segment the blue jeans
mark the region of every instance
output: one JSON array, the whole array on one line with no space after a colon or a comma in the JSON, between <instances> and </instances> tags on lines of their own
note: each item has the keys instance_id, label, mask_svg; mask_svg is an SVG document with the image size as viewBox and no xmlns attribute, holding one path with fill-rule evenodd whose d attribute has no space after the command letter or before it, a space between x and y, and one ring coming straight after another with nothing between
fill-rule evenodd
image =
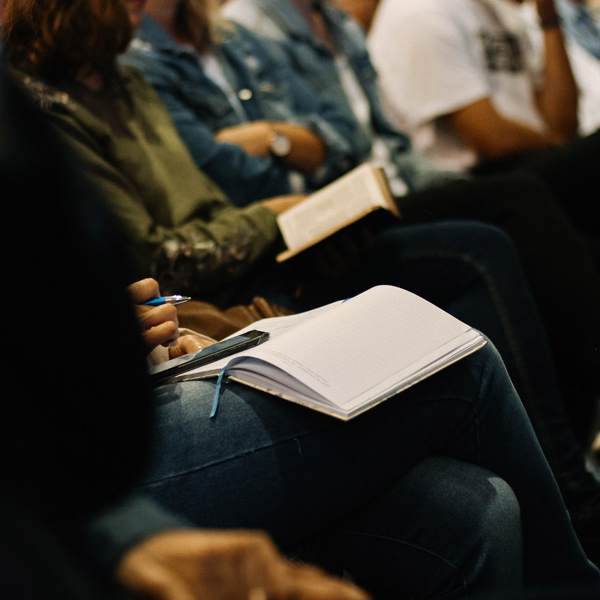
<instances>
[{"instance_id":1,"label":"blue jeans","mask_svg":"<svg viewBox=\"0 0 600 600\"><path fill-rule=\"evenodd\" d=\"M540 312L555 359L559 382L567 411L579 440L588 441L596 408L595 397L600 387L600 353L598 349L600 337L600 282L597 219L590 218L597 203L595 191L598 187L596 169L589 166L598 154L600 135L596 134L568 145L544 152L523 162L532 168L530 174L506 171L497 176L458 182L410 194L399 200L405 223L421 223L439 220L470 219L493 224L509 234L517 249L524 273ZM596 236L583 234L589 228L596 228Z\"/></svg>"},{"instance_id":2,"label":"blue jeans","mask_svg":"<svg viewBox=\"0 0 600 600\"><path fill-rule=\"evenodd\" d=\"M191 382L160 387L156 393L156 430L152 459L142 487L152 498L202 527L266 529L287 552L308 541L321 545L332 558L380 597L401 591L419 594L424 581L428 581L427 592L445 598L464 598L469 594L520 584L520 550L522 546L523 579L526 585L560 585L574 582L600 584L600 573L586 558L574 532L559 491L521 403L492 344L351 421L345 423L234 383L225 386L217 418L209 419L214 382ZM443 457L482 469L476 472L458 468L444 475L430 462L411 480L414 467L431 457ZM431 514L418 513L420 501L435 508ZM522 543L518 529L519 515L514 498L519 502ZM456 500L447 492L455 481ZM430 519L441 527L428 527ZM470 482L477 481L469 495Z\"/></svg>"},{"instance_id":3,"label":"blue jeans","mask_svg":"<svg viewBox=\"0 0 600 600\"><path fill-rule=\"evenodd\" d=\"M334 281L306 281L302 295L298 298L286 291L286 282L272 277L251 290L299 310L308 309L356 294L375 285L388 284L407 289L423 297L486 334L497 348L521 398L574 519L581 513L585 515L589 506L600 501L600 487L586 469L582 449L574 434L565 411L544 327L522 271L516 250L508 235L496 227L478 222L457 220L417 225L391 227L378 235L360 261L356 262L347 274Z\"/></svg>"}]
</instances>

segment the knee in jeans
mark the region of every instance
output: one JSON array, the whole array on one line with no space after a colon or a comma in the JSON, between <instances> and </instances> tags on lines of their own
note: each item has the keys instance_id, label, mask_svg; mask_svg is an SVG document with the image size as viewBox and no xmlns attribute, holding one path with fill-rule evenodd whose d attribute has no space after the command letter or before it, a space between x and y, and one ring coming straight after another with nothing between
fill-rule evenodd
<instances>
[{"instance_id":1,"label":"knee in jeans","mask_svg":"<svg viewBox=\"0 0 600 600\"><path fill-rule=\"evenodd\" d=\"M438 509L445 524L452 523L456 533L469 538L484 551L486 547L494 548L499 544L512 546L515 552L520 552L521 538L521 523L519 503L511 487L501 478L492 472L472 464L449 458L434 458L426 461L426 467L430 477L435 477L437 491L436 495L440 502Z\"/></svg>"},{"instance_id":2,"label":"knee in jeans","mask_svg":"<svg viewBox=\"0 0 600 600\"><path fill-rule=\"evenodd\" d=\"M517 536L520 542L521 520L519 503L511 487L500 477L488 472L488 475L481 478L480 483L482 502L479 509L479 520L486 533L488 539L497 541L503 538Z\"/></svg>"},{"instance_id":3,"label":"knee in jeans","mask_svg":"<svg viewBox=\"0 0 600 600\"><path fill-rule=\"evenodd\" d=\"M513 256L516 261L517 255L515 244L509 234L498 226L484 223L471 223L470 225L468 238L470 247L485 253L495 258L500 256L504 259L509 256Z\"/></svg>"},{"instance_id":4,"label":"knee in jeans","mask_svg":"<svg viewBox=\"0 0 600 600\"><path fill-rule=\"evenodd\" d=\"M489 471L473 464L446 457L436 457L421 462L408 476L413 501L418 501L421 511L414 519L416 523L426 512L429 530L438 541L431 546L441 562L429 561L437 576L431 583L437 594L441 590L459 590L487 582L500 582L507 586L522 584L522 542L520 509L518 501L511 487L501 478ZM443 565L453 567L444 570Z\"/></svg>"}]
</instances>

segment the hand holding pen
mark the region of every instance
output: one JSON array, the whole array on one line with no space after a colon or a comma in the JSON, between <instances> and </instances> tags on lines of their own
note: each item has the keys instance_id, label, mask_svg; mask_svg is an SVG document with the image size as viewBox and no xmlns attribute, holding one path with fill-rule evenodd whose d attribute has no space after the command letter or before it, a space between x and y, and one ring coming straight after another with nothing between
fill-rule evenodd
<instances>
[{"instance_id":1,"label":"hand holding pen","mask_svg":"<svg viewBox=\"0 0 600 600\"><path fill-rule=\"evenodd\" d=\"M171 296L160 296L158 283L153 279L148 278L134 283L128 287L148 352L160 345L169 347L169 357L174 358L195 352L215 342L200 335L185 335L179 336L179 326L176 305L188 301L190 297L177 295Z\"/></svg>"},{"instance_id":2,"label":"hand holding pen","mask_svg":"<svg viewBox=\"0 0 600 600\"><path fill-rule=\"evenodd\" d=\"M149 352L159 345L168 346L175 344L179 336L177 310L174 304L170 302L163 302L155 306L144 304L161 297L158 284L154 279L148 278L133 283L127 288L131 297L145 343Z\"/></svg>"}]
</instances>

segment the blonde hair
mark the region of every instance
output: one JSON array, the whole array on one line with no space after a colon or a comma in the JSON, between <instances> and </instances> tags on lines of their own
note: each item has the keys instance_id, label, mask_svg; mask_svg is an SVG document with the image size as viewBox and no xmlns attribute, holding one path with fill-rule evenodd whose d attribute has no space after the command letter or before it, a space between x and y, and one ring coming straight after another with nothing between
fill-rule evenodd
<instances>
[{"instance_id":1,"label":"blonde hair","mask_svg":"<svg viewBox=\"0 0 600 600\"><path fill-rule=\"evenodd\" d=\"M176 17L176 28L185 38L190 40L195 49L201 53L222 42L224 38L225 33L230 27L222 15L219 0L182 0L179 5Z\"/></svg>"}]
</instances>

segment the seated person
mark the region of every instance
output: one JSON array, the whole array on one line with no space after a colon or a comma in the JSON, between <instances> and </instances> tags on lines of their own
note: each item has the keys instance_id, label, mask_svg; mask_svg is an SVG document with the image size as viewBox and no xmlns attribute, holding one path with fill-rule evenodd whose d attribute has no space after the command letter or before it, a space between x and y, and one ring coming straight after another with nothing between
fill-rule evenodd
<instances>
[{"instance_id":1,"label":"seated person","mask_svg":"<svg viewBox=\"0 0 600 600\"><path fill-rule=\"evenodd\" d=\"M394 121L412 132L416 144L440 165L457 170L477 168L474 173L503 172L515 168L536 174L550 185L562 207L583 232L598 237L597 227L590 225L590 207L599 183L594 158L598 153L599 133L578 139L578 88L570 62L554 0L535 0L541 43L535 44L531 36L531 26L521 0L460 1L460 5L430 0L418 3L401 0L397 2L381 1L369 34L371 55L380 75L380 84L388 113ZM413 58L417 53L426 69L413 69Z\"/></svg>"},{"instance_id":2,"label":"seated person","mask_svg":"<svg viewBox=\"0 0 600 600\"><path fill-rule=\"evenodd\" d=\"M599 383L596 377L598 366L597 342L600 338L598 270L588 249L564 213L558 208L552 194L542 195L532 190L528 193L518 187L511 175L498 178L454 183L413 192L397 199L404 223L412 223L442 219L471 218L490 222L505 229L516 243L528 281L543 317L557 362L564 400L572 417L584 396L590 400L598 395ZM226 15L250 28L271 44L272 51L324 97L338 102L348 115L355 115L365 138L388 146L390 155L396 159L406 137L389 123L382 109L375 71L371 66L364 36L355 22L329 2L306 2L302 0L230 0L224 10ZM574 334L571 302L587 304L592 296L598 297L578 314L582 319ZM581 424L589 423L589 418L581 414L573 420ZM529 404L528 393L519 387L524 403ZM337 0L335 6L345 6L345 0ZM152 16L154 12L150 4L147 9ZM410 155L405 152L405 159L410 161ZM573 265L569 259L576 256Z\"/></svg>"},{"instance_id":3,"label":"seated person","mask_svg":"<svg viewBox=\"0 0 600 600\"><path fill-rule=\"evenodd\" d=\"M578 89L578 131L581 136L590 135L600 127L600 62L597 57L592 54L594 39L600 50L600 29L589 13L585 2L577 0L556 0L556 9L560 18L560 23L565 41L565 46L571 67ZM542 55L544 43L544 30L540 27L538 15L534 2L525 2L522 6L522 13L529 26L529 33L534 49L538 56Z\"/></svg>"},{"instance_id":4,"label":"seated person","mask_svg":"<svg viewBox=\"0 0 600 600\"><path fill-rule=\"evenodd\" d=\"M556 201L591 252L596 264L600 264L600 230L595 216L596 190L600 187L596 159L600 152L600 131L578 138L578 90L570 64L554 0L535 0L541 44L534 44L526 11L519 0L464 0L451 4L434 0L416 3L405 0L390 2L382 0L369 33L371 55L380 75L380 85L389 113L397 123L403 122L414 134L415 143L441 165L459 170L467 169L476 177L498 174L526 173L542 180L550 187ZM414 69L412 57L418 54L427 69Z\"/></svg>"},{"instance_id":5,"label":"seated person","mask_svg":"<svg viewBox=\"0 0 600 600\"><path fill-rule=\"evenodd\" d=\"M341 112L335 103L320 98L311 92L297 76L283 65L272 60L259 40L243 29L221 28L207 19L208 4L192 6L192 18L180 19L185 33L177 42L150 19L144 19L140 36L133 44L127 62L137 67L137 61L164 51L171 55L171 62L163 66L156 64L151 71L144 70L145 77L154 86L169 109L180 135L187 145L198 167L215 180L236 205L242 206L264 198L315 189L344 173L358 162L352 142L356 136L354 122Z\"/></svg>"},{"instance_id":6,"label":"seated person","mask_svg":"<svg viewBox=\"0 0 600 600\"><path fill-rule=\"evenodd\" d=\"M517 245L530 286L542 313L556 357L563 394L580 439L586 444L599 386L600 358L595 350L600 339L600 273L587 246L557 203L546 183L532 182L530 175L497 178L493 180L438 185L448 174L432 168L422 155L412 151L408 138L390 125L383 112L361 30L344 15L324 2L310 3L286 0L232 0L225 6L225 14L277 43L268 45L272 58L264 57L264 47L254 40L263 62L285 63L330 102L337 102L347 118L356 120L358 134L351 145L361 160L369 160L385 169L405 223L452 219L474 219L489 222L506 230ZM197 43L189 39L184 53L181 42L186 35L178 23L196 23L199 31L207 31L206 22L219 32L223 29L219 15L207 0L150 0L137 38L125 59L142 70L171 109L171 115L194 154L212 154L200 133L212 128L218 142L217 124L235 113L234 106L221 91L218 103L203 103L197 94L184 93L200 79L206 86L215 76L200 65L207 46L227 65L226 56L240 54L235 64L243 82L252 77L255 90L280 88L270 80L270 70L248 68L241 58L248 49L249 34L242 29L222 33L227 43L215 43L216 34ZM236 174L230 171L215 183L229 187ZM269 105L257 103L263 118L269 118ZM173 48L179 48L175 59Z\"/></svg>"},{"instance_id":7,"label":"seated person","mask_svg":"<svg viewBox=\"0 0 600 600\"><path fill-rule=\"evenodd\" d=\"M398 2L381 1L369 35L371 55L381 77L381 86L387 107L394 119L413 131L415 141L440 164L456 169L469 168L482 161L549 148L577 137L577 89L567 56L554 2L536 0L541 27L544 31L545 71L541 72L543 60L536 61L528 37L528 26L520 11L521 0L479 2L474 0L462 0L460 7L431 0L419 3L402 0ZM409 73L408 66L415 51L419 53L427 71ZM418 30L423 23L427 24L419 34L410 36L408 32Z\"/></svg>"},{"instance_id":8,"label":"seated person","mask_svg":"<svg viewBox=\"0 0 600 600\"><path fill-rule=\"evenodd\" d=\"M578 112L579 130L582 135L590 134L600 126L600 63L600 24L587 0L557 0L556 7L561 20L561 27L566 38L569 59L579 90L579 108ZM369 31L379 0L337 0L334 4L350 13L361 25L365 32ZM537 15L534 4L530 2L525 3L527 17L533 17L531 24L535 37L540 37Z\"/></svg>"},{"instance_id":9,"label":"seated person","mask_svg":"<svg viewBox=\"0 0 600 600\"><path fill-rule=\"evenodd\" d=\"M511 596L521 588L521 530L527 585L600 584L600 572L584 558L557 489L516 394L492 345L437 375L376 416L345 424L233 384L226 391L228 402L248 407L232 419L227 409L209 426L202 412L215 386L201 382L159 388L153 401L145 378L142 341L122 286L129 273L127 257L114 224L66 156L65 148L48 139L46 125L0 77L0 182L14 219L28 221L31 237L26 245L14 228L0 238L3 256L19 251L19 260L5 260L0 267L5 294L21 289L61 290L43 297L47 318L6 319L1 360L5 403L0 433L3 478L0 488L0 571L3 588L13 600L43 599L129 600L136 596L160 600L185 599L366 600L368 596L353 585L283 558L264 533L231 530L236 521L271 523L283 546L313 534L313 541L385 596L415 589L423 598L436 594L436 586L458 598L511 587ZM174 341L173 319L154 309L140 320L146 347ZM385 532L443 547L453 563L404 543L391 550ZM32 293L21 296L18 310L31 317L39 314L40 296ZM152 281L130 287L135 304L159 293ZM53 348L34 362L25 360L41 333ZM184 467L184 457L198 467L175 478L162 470ZM131 485L143 473L145 482L136 498L129 496ZM380 430L393 414L399 417L389 436ZM168 511L176 504L188 506L181 514ZM377 548L386 559L372 562ZM432 531L416 531L419 521ZM469 520L461 519L469 506Z\"/></svg>"},{"instance_id":10,"label":"seated person","mask_svg":"<svg viewBox=\"0 0 600 600\"><path fill-rule=\"evenodd\" d=\"M30 289L19 304L20 318L7 319L4 335L13 342L2 344L3 414L0 424L3 475L0 490L0 579L4 596L13 600L132 600L143 597L164 600L184 597L192 599L269 598L313 600L367 600L367 595L354 586L284 559L265 533L245 531L209 531L191 528L189 521L143 498L129 500L130 515L114 514L113 538L86 540L86 523L92 530L95 516L129 492L147 465L154 412L144 361L144 347L124 284L131 275L119 232L86 183L81 181L63 145L59 145L11 81L5 79L0 65L0 186L12 220L27 223L31 236L25 244L18 230L10 228L0 239L1 254L15 258L1 261L2 291ZM109 570L103 570L107 556L111 562ZM145 333L145 342L152 344L151 334ZM155 333L165 332L158 324Z\"/></svg>"},{"instance_id":11,"label":"seated person","mask_svg":"<svg viewBox=\"0 0 600 600\"><path fill-rule=\"evenodd\" d=\"M410 153L410 142L403 136L387 137L382 147L373 150L371 141L357 124L354 115L340 107L336 98L317 94L287 65L272 53L272 48L246 29L222 18L219 8L210 0L184 0L174 3L163 0L149 0L136 36L122 61L139 69L160 95L198 166L209 174L239 206L264 197L264 190L259 187L258 174L240 172L233 177L230 169L218 171L211 167L218 157L235 166L241 151L248 155L247 160L257 155L271 157L270 170L289 168L288 160L294 153L315 154L302 138L291 139L280 127L278 116L284 113L291 122L302 123L305 118L301 106L329 106L328 111L313 109L313 114L322 114L321 130L325 132L340 121L346 124L345 129L336 128L345 137L328 144L331 161L336 158L338 176L369 158L385 167L395 195L402 195L410 188L420 188L453 178L453 174L441 172L423 158ZM284 156L277 156L278 149L269 146L273 127L287 138L287 146L280 144ZM251 185L254 180L255 195L251 197L242 184ZM287 189L270 187L269 192L278 195L285 193ZM240 180L235 190L228 179ZM385 161L387 152L392 152L393 162ZM247 100L240 101L239 96L247 96Z\"/></svg>"},{"instance_id":12,"label":"seated person","mask_svg":"<svg viewBox=\"0 0 600 600\"><path fill-rule=\"evenodd\" d=\"M596 534L585 537L596 514L588 506L598 495L598 485L584 467L581 452L566 422L544 333L509 239L493 227L469 222L440 223L415 226L392 226L377 235L369 246L337 280L323 281L276 268L272 259L280 242L275 211L295 199L282 198L239 208L230 205L215 184L198 169L176 133L162 103L134 70L116 67L117 54L129 40L130 25L120 0L112 0L112 21L108 26L96 15L94 6L81 1L79 22L66 19L53 22L59 29L45 38L51 45L41 53L33 40L41 41L42 24L28 21L73 5L38 0L36 13L23 9L29 0L7 0L5 7L5 45L11 62L25 70L19 77L44 108L46 116L77 151L81 171L93 180L128 233L138 264L137 273L155 273L164 293L186 293L226 305L243 301L258 292L298 311L355 294L377 284L385 283L410 289L487 334L494 341L524 397L577 526L589 552L596 543ZM77 29L82 23L97 31L104 44L87 46L88 39ZM142 3L124 2L133 19L139 19Z\"/></svg>"}]
</instances>

